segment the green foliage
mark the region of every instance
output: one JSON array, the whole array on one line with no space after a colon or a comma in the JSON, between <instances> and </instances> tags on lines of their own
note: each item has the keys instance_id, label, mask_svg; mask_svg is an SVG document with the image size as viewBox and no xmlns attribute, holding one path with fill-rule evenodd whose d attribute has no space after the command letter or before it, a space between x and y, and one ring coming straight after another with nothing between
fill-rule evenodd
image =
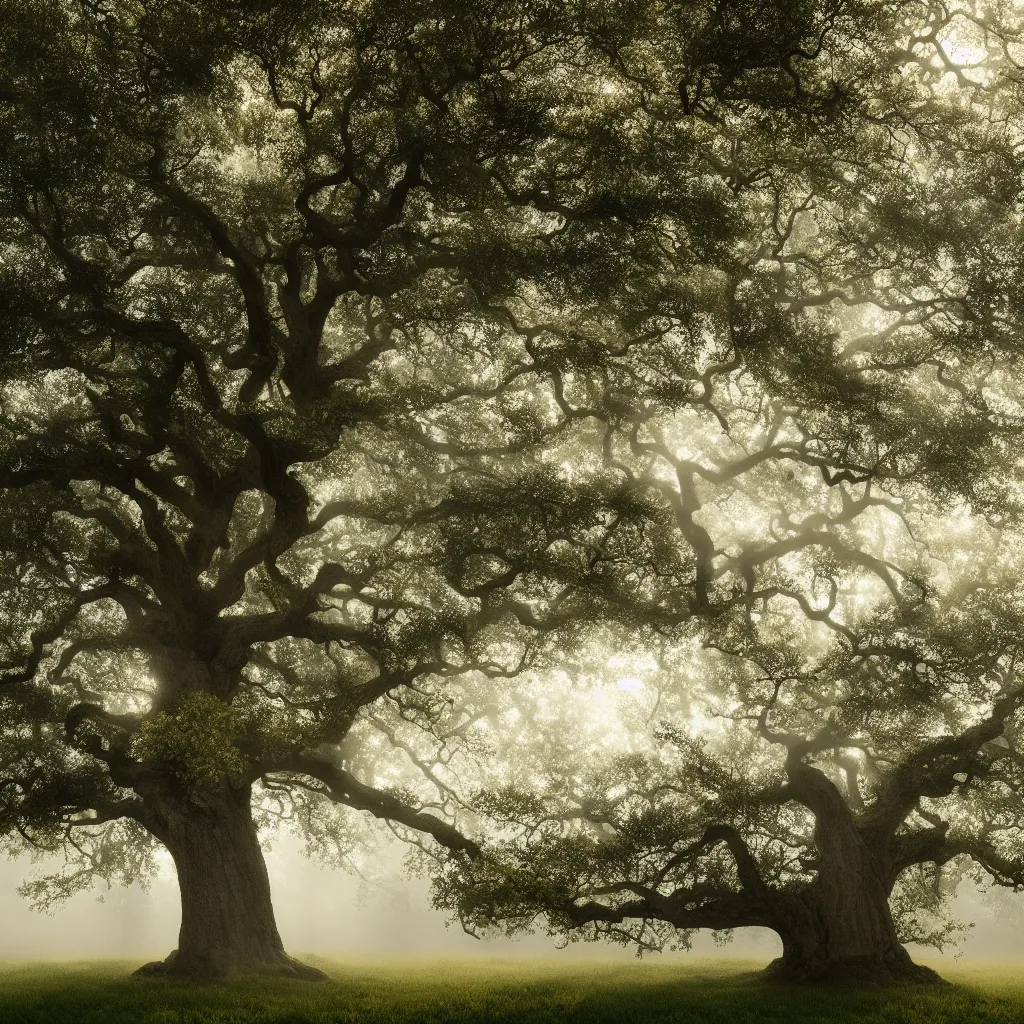
<instances>
[{"instance_id":1,"label":"green foliage","mask_svg":"<svg viewBox=\"0 0 1024 1024\"><path fill-rule=\"evenodd\" d=\"M145 761L151 760L163 765L190 785L214 784L225 777L238 776L244 769L245 763L235 743L239 730L231 707L209 694L193 693L181 698L173 712L157 712L140 726L134 737L135 753Z\"/></svg>"},{"instance_id":2,"label":"green foliage","mask_svg":"<svg viewBox=\"0 0 1024 1024\"><path fill-rule=\"evenodd\" d=\"M955 948L963 942L973 924L953 917L949 904L956 892L957 873L943 870L931 864L915 866L901 875L889 900L900 941L942 950L951 947Z\"/></svg>"},{"instance_id":3,"label":"green foliage","mask_svg":"<svg viewBox=\"0 0 1024 1024\"><path fill-rule=\"evenodd\" d=\"M34 871L18 890L34 909L54 913L71 897L91 889L99 882L107 889L113 886L128 886L138 882L145 890L157 873L156 841L141 825L132 821L117 821L101 826L78 825L71 835L54 831L49 835L37 833L32 837L37 846L17 851L35 857L45 857L56 852L63 854L64 863L58 871Z\"/></svg>"}]
</instances>

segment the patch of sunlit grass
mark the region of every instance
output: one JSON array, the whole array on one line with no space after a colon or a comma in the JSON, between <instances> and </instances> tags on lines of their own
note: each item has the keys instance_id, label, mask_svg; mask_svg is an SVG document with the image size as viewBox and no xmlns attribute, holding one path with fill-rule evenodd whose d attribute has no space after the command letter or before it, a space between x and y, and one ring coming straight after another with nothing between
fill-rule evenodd
<instances>
[{"instance_id":1,"label":"patch of sunlit grass","mask_svg":"<svg viewBox=\"0 0 1024 1024\"><path fill-rule=\"evenodd\" d=\"M754 1022L769 1024L938 1024L1010 1024L1024 1020L1024 974L1019 965L971 964L942 969L953 985L947 989L898 991L785 989L764 984L758 974L760 963L735 959L627 962L554 959L384 958L369 960L310 958L332 977L329 982L316 984L276 979L247 979L220 986L195 986L131 979L135 961L32 962L0 964L0 1021L30 1024L136 1024L391 1024L478 1024L555 1024L559 1022L728 1024Z\"/></svg>"}]
</instances>

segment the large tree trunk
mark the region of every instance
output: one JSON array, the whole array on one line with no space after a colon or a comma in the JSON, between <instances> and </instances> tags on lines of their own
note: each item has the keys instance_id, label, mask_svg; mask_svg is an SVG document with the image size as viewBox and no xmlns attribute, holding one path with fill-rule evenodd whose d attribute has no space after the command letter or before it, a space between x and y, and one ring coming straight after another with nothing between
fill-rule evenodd
<instances>
[{"instance_id":1,"label":"large tree trunk","mask_svg":"<svg viewBox=\"0 0 1024 1024\"><path fill-rule=\"evenodd\" d=\"M211 980L239 973L271 973L310 979L324 978L323 973L286 956L276 925L267 870L251 814L249 788L223 785L184 797L163 797L157 809L158 826L154 831L170 851L178 873L182 912L178 947L163 961L148 964L137 973Z\"/></svg>"},{"instance_id":2,"label":"large tree trunk","mask_svg":"<svg viewBox=\"0 0 1024 1024\"><path fill-rule=\"evenodd\" d=\"M770 965L768 974L780 980L801 983L912 984L942 983L937 973L915 964L899 941L887 899L890 893L888 851L883 845L868 842L859 829L852 813L833 783L820 771L801 763L787 765L802 802L816 814L815 839L818 860L816 881L804 889L781 894L778 906L778 932L783 942L783 956Z\"/></svg>"},{"instance_id":3,"label":"large tree trunk","mask_svg":"<svg viewBox=\"0 0 1024 1024\"><path fill-rule=\"evenodd\" d=\"M769 976L790 983L833 984L941 984L940 977L928 968L916 964L899 941L889 907L885 888L877 884L875 878L854 872L838 884L834 878L821 878L807 889L784 900L777 930L783 942L783 955L768 967Z\"/></svg>"}]
</instances>

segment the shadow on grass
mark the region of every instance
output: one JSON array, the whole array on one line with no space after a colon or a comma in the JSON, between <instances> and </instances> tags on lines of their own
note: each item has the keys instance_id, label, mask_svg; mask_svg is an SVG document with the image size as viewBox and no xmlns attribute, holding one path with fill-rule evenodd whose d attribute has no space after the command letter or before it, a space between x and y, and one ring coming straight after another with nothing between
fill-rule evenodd
<instances>
[{"instance_id":1,"label":"shadow on grass","mask_svg":"<svg viewBox=\"0 0 1024 1024\"><path fill-rule=\"evenodd\" d=\"M383 959L376 961L308 958L331 976L331 981L317 985L277 978L238 980L222 986L201 986L129 978L137 962L120 961L9 963L0 965L0 1021L24 1024L136 1024L349 1024L555 1024L562 1021L572 1024L742 1024L749 1021L776 1024L947 1024L1020 1024L1024 1019L1024 987L1010 969L948 971L956 985L942 989L858 990L784 987L763 982L756 964L735 959L629 963L605 961L442 959Z\"/></svg>"}]
</instances>

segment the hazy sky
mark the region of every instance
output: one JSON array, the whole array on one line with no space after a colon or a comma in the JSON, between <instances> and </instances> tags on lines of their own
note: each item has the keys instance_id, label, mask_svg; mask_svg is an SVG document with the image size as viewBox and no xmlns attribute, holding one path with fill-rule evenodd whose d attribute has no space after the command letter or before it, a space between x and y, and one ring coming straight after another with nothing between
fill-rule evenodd
<instances>
[{"instance_id":1,"label":"hazy sky","mask_svg":"<svg viewBox=\"0 0 1024 1024\"><path fill-rule=\"evenodd\" d=\"M398 874L402 848L393 847L393 872L386 872L380 886L369 886L353 875L321 868L301 855L296 840L280 837L267 857L279 927L287 949L294 953L310 952L373 955L378 953L524 955L557 953L553 943L544 936L476 941L455 926L445 927L445 915L430 909L426 882L403 880ZM165 869L147 893L137 886L82 893L51 915L32 911L15 889L32 867L27 860L0 860L0 957L149 955L163 957L175 944L179 919L178 892L172 868ZM962 916L977 923L960 950L964 955L1024 960L1024 896L1001 895L997 910L966 888L959 897ZM698 954L750 955L768 960L782 950L773 934L750 929L739 933L735 941L719 950L704 934L694 948ZM567 955L632 956L632 952L606 943L573 945Z\"/></svg>"}]
</instances>

